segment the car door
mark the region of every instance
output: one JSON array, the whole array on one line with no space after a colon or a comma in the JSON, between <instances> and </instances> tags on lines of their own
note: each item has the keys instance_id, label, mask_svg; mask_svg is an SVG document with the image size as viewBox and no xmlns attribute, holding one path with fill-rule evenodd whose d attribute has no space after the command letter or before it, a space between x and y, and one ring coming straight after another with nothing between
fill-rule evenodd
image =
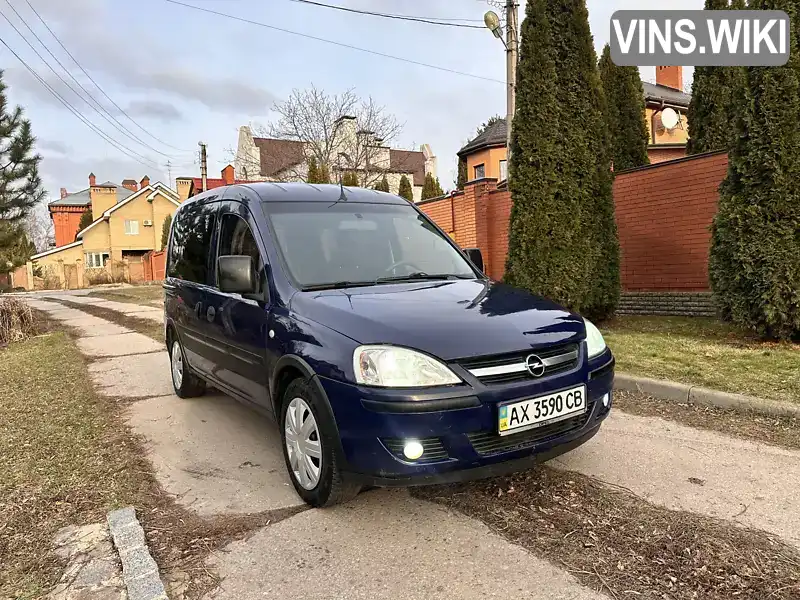
<instances>
[{"instance_id":1,"label":"car door","mask_svg":"<svg viewBox=\"0 0 800 600\"><path fill-rule=\"evenodd\" d=\"M246 295L221 292L216 282L208 291L207 302L207 319L211 327L209 331L219 352L215 353L214 377L226 387L250 401L270 410L266 348L270 310L269 284L266 272L266 257L255 221L247 206L241 202L225 200L221 206L218 218L218 231L217 256L240 255L251 257L256 271L259 288L256 294Z\"/></svg>"},{"instance_id":2,"label":"car door","mask_svg":"<svg viewBox=\"0 0 800 600\"><path fill-rule=\"evenodd\" d=\"M177 213L172 230L165 286L167 310L172 317L188 363L195 370L207 376L211 373L213 365L213 349L211 345L206 318L207 292L213 276L216 223L219 204L216 195L184 205Z\"/></svg>"}]
</instances>

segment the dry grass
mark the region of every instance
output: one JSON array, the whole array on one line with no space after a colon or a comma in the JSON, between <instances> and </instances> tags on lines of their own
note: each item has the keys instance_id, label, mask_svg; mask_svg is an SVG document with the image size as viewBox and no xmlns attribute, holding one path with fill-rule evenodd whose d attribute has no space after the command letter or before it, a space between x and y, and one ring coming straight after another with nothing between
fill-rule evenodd
<instances>
[{"instance_id":1,"label":"dry grass","mask_svg":"<svg viewBox=\"0 0 800 600\"><path fill-rule=\"evenodd\" d=\"M66 306L80 310L88 314L104 319L145 335L160 343L164 343L164 329L163 325L152 320L129 316L123 314L117 311L99 306L84 304L80 304L61 299L50 299L49 301L55 302Z\"/></svg>"},{"instance_id":2,"label":"dry grass","mask_svg":"<svg viewBox=\"0 0 800 600\"><path fill-rule=\"evenodd\" d=\"M782 541L761 531L743 528L731 523L686 512L673 511L650 504L624 489L613 488L587 476L543 468L509 477L464 484L416 489L415 495L444 504L483 521L501 536L568 570L581 582L616 599L677 600L729 600L733 598L753 600L790 600L800 598L800 554Z\"/></svg>"},{"instance_id":3,"label":"dry grass","mask_svg":"<svg viewBox=\"0 0 800 600\"><path fill-rule=\"evenodd\" d=\"M32 312L28 305L23 301L14 297L8 297L6 298L0 298L0 347L12 342L20 341L36 333L37 325Z\"/></svg>"},{"instance_id":4,"label":"dry grass","mask_svg":"<svg viewBox=\"0 0 800 600\"><path fill-rule=\"evenodd\" d=\"M608 343L615 354L619 371L637 375L670 380L731 392L784 401L800 402L800 344L763 342L736 328L712 319L700 318L623 316L607 323L602 329Z\"/></svg>"},{"instance_id":5,"label":"dry grass","mask_svg":"<svg viewBox=\"0 0 800 600\"><path fill-rule=\"evenodd\" d=\"M143 440L133 434L124 422L124 403L98 396L92 388L84 359L64 330L12 344L0 352L0 598L30 599L43 597L57 580L63 567L51 551L52 537L60 527L103 521L108 510L127 505L135 506L155 558L163 574L175 571L189 574L188 598L199 598L217 584L217 578L204 564L209 553L233 540L243 538L254 529L277 522L300 511L304 507L206 519L178 505L157 483Z\"/></svg>"},{"instance_id":6,"label":"dry grass","mask_svg":"<svg viewBox=\"0 0 800 600\"><path fill-rule=\"evenodd\" d=\"M614 408L636 415L661 418L681 423L692 427L716 431L729 435L793 449L800 449L800 419L787 417L777 417L733 410L728 410L714 407L672 402L654 398L645 394L619 391L614 391Z\"/></svg>"},{"instance_id":7,"label":"dry grass","mask_svg":"<svg viewBox=\"0 0 800 600\"><path fill-rule=\"evenodd\" d=\"M154 306L153 301L163 301L164 297L164 291L161 285L151 285L119 288L115 289L101 290L94 291L89 294L91 296L122 302L126 302L150 306Z\"/></svg>"}]
</instances>

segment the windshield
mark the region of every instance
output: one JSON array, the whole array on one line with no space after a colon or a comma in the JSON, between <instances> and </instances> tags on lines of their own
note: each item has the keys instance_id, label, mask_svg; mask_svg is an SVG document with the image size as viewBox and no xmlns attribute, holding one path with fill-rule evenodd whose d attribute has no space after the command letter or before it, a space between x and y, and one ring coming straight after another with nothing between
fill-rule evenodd
<instances>
[{"instance_id":1,"label":"windshield","mask_svg":"<svg viewBox=\"0 0 800 600\"><path fill-rule=\"evenodd\" d=\"M471 266L428 220L409 205L395 205L340 202L332 205L316 202L284 202L265 205L280 251L293 279L304 288L338 287L419 279L475 278L476 274Z\"/></svg>"}]
</instances>

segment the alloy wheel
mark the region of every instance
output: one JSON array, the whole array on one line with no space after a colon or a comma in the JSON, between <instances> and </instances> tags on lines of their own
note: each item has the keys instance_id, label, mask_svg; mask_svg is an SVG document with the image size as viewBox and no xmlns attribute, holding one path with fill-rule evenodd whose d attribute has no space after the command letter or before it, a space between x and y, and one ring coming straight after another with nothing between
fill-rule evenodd
<instances>
[{"instance_id":1,"label":"alloy wheel","mask_svg":"<svg viewBox=\"0 0 800 600\"><path fill-rule=\"evenodd\" d=\"M183 381L183 358L180 345L176 340L172 345L171 356L171 368L173 383L176 389L180 389Z\"/></svg>"},{"instance_id":2,"label":"alloy wheel","mask_svg":"<svg viewBox=\"0 0 800 600\"><path fill-rule=\"evenodd\" d=\"M322 451L318 427L314 416L308 404L301 398L297 397L291 400L286 412L284 427L285 431L285 442L290 465L296 480L304 489L311 490L319 483L322 464Z\"/></svg>"}]
</instances>

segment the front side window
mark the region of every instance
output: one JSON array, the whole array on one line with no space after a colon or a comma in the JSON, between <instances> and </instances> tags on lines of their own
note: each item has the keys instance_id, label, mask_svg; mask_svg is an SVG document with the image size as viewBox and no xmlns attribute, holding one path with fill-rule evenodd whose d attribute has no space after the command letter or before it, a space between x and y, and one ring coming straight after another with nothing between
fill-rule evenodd
<instances>
[{"instance_id":1,"label":"front side window","mask_svg":"<svg viewBox=\"0 0 800 600\"><path fill-rule=\"evenodd\" d=\"M381 283L385 281L409 279L429 279L476 278L475 272L453 245L437 230L427 218L408 205L363 204L342 202L331 205L323 203L287 202L283 203L268 203L269 218L282 256L294 280L303 287L307 287Z\"/></svg>"},{"instance_id":2,"label":"front side window","mask_svg":"<svg viewBox=\"0 0 800 600\"><path fill-rule=\"evenodd\" d=\"M187 281L205 284L209 280L208 276L213 254L211 243L216 221L216 212L217 204L213 203L200 204L192 204L188 205L177 212L173 223L168 266L168 276L178 278Z\"/></svg>"},{"instance_id":3,"label":"front side window","mask_svg":"<svg viewBox=\"0 0 800 600\"><path fill-rule=\"evenodd\" d=\"M481 164L474 167L474 179L480 179L485 177L485 164Z\"/></svg>"},{"instance_id":4,"label":"front side window","mask_svg":"<svg viewBox=\"0 0 800 600\"><path fill-rule=\"evenodd\" d=\"M125 234L128 235L138 235L139 231L139 222L136 220L124 220Z\"/></svg>"},{"instance_id":5,"label":"front side window","mask_svg":"<svg viewBox=\"0 0 800 600\"><path fill-rule=\"evenodd\" d=\"M253 265L260 278L264 265L257 243L249 226L245 220L235 214L224 214L221 221L219 247L218 256L232 255L249 256L253 259Z\"/></svg>"}]
</instances>

